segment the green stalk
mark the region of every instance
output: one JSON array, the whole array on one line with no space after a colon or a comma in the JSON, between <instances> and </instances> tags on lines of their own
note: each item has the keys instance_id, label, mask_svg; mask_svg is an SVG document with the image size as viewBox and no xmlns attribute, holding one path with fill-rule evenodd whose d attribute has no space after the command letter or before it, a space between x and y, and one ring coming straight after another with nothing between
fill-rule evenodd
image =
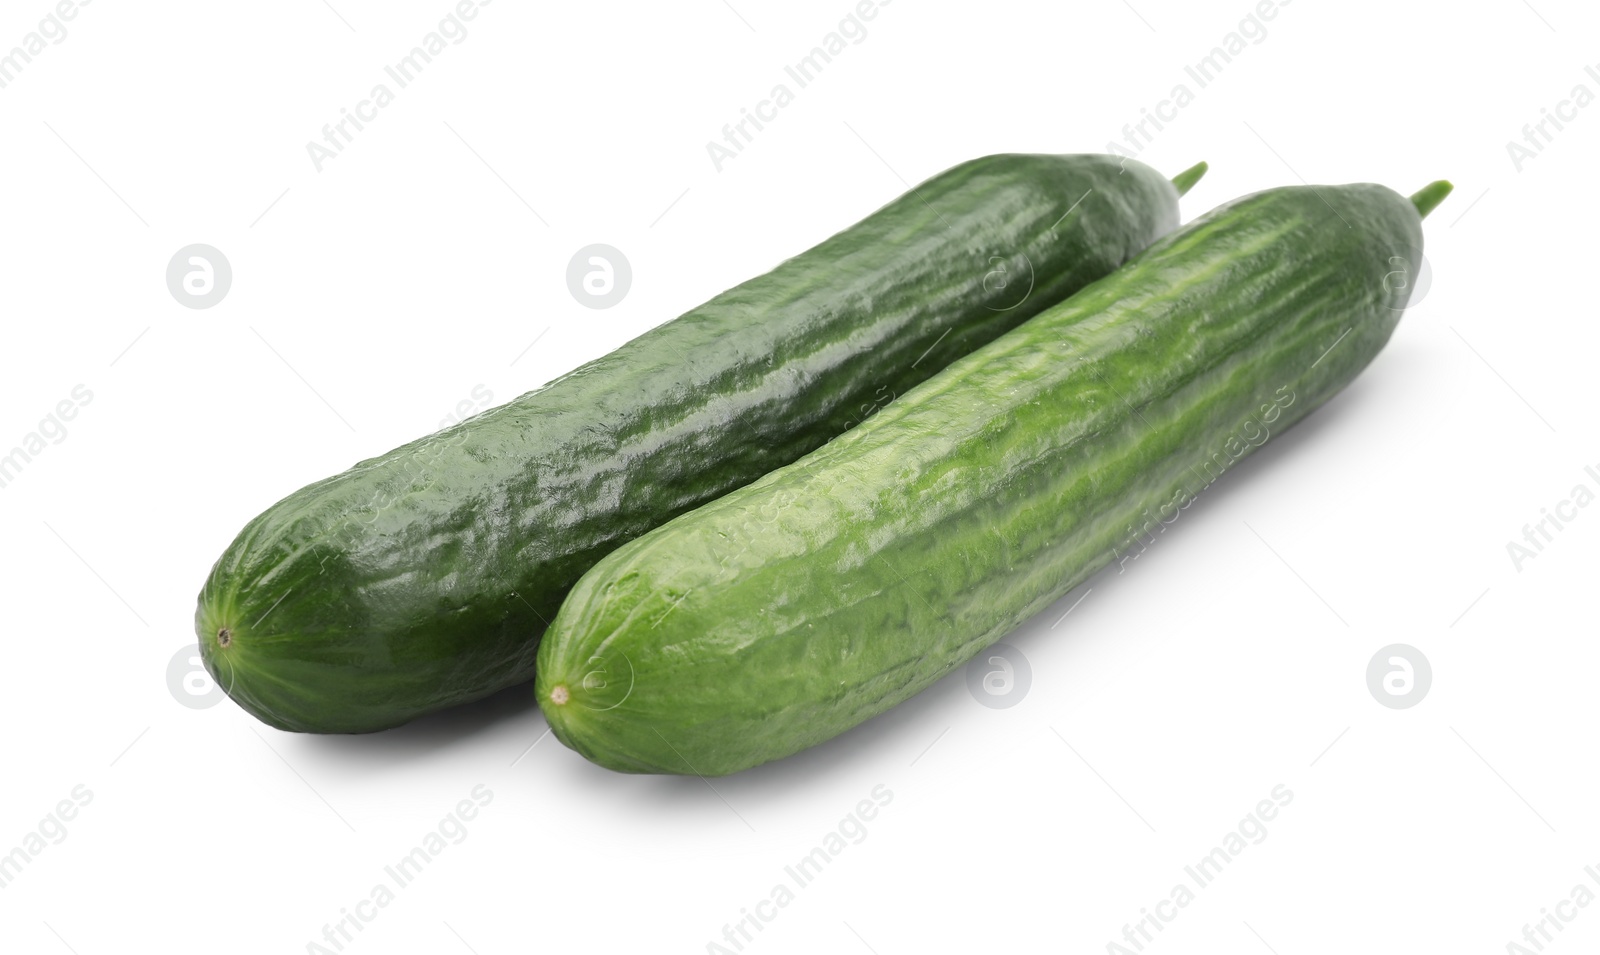
<instances>
[{"instance_id":1,"label":"green stalk","mask_svg":"<svg viewBox=\"0 0 1600 955\"><path fill-rule=\"evenodd\" d=\"M1425 218L1453 191L1453 185L1447 180L1438 180L1427 185L1410 197L1421 217ZM1183 191L1180 187L1180 196Z\"/></svg>"},{"instance_id":2,"label":"green stalk","mask_svg":"<svg viewBox=\"0 0 1600 955\"><path fill-rule=\"evenodd\" d=\"M1208 170L1208 164L1202 161L1173 177L1171 181L1176 188L1180 197L1185 195L1205 174Z\"/></svg>"}]
</instances>

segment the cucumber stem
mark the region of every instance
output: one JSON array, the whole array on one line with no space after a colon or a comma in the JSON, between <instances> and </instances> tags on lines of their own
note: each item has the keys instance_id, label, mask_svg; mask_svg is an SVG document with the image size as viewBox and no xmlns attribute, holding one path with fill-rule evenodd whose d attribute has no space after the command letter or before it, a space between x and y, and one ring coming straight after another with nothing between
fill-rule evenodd
<instances>
[{"instance_id":1,"label":"cucumber stem","mask_svg":"<svg viewBox=\"0 0 1600 955\"><path fill-rule=\"evenodd\" d=\"M1422 218L1426 218L1453 190L1453 185L1447 180L1438 180L1427 185L1409 197Z\"/></svg>"},{"instance_id":2,"label":"cucumber stem","mask_svg":"<svg viewBox=\"0 0 1600 955\"><path fill-rule=\"evenodd\" d=\"M1208 164L1202 161L1172 177L1171 181L1180 196L1185 195L1205 174L1208 170Z\"/></svg>"}]
</instances>

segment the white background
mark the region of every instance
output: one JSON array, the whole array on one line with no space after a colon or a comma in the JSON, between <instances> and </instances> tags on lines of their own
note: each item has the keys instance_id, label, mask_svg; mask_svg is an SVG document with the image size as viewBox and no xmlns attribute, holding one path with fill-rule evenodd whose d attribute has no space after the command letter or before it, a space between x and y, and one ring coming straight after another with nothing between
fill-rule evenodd
<instances>
[{"instance_id":1,"label":"white background","mask_svg":"<svg viewBox=\"0 0 1600 955\"><path fill-rule=\"evenodd\" d=\"M1587 107L1518 171L1505 147L1600 65L1600 12L1578 0L1292 3L1204 90L1185 74L1254 8L1248 0L894 3L720 173L705 149L854 8L849 0L536 5L497 1L321 173L305 150L453 8L448 0L128 5L98 0L0 92L4 366L0 381L0 452L23 439L80 383L93 398L0 494L5 621L0 854L22 845L77 785L93 797L0 894L0 936L13 952L306 952L479 784L494 797L427 869L344 946L344 952L705 952L881 783L893 799L744 952L1104 951L1280 783L1294 800L1145 950L1160 952L1498 952L1573 891L1600 856L1594 805L1597 506L1582 510L1536 558L1515 566L1506 544L1596 476L1593 268L1598 107ZM1124 574L1104 573L1006 640L1031 663L1031 689L1012 709L979 706L959 673L875 722L805 754L721 781L612 775L556 743L525 690L376 736L317 738L271 731L225 700L202 710L179 705L166 668L187 645L201 579L244 521L290 490L437 428L479 385L502 403L798 252L951 164L989 152L1097 152L1183 81L1196 96L1138 157L1170 174L1206 158L1213 171L1183 202L1186 220L1243 192L1297 182L1380 181L1404 193L1446 177L1458 190L1425 224L1433 283L1378 360L1332 404L1224 476ZM632 291L604 312L576 303L563 276L572 252L595 241L618 246L633 264ZM163 279L169 258L191 242L218 246L233 264L232 291L208 311L179 306ZM1432 691L1410 710L1381 707L1366 688L1367 661L1391 643L1412 644L1432 661ZM1577 953L1600 945L1600 905L1578 910L1546 949ZM34 30L51 0L8 0L0 14L0 50Z\"/></svg>"}]
</instances>

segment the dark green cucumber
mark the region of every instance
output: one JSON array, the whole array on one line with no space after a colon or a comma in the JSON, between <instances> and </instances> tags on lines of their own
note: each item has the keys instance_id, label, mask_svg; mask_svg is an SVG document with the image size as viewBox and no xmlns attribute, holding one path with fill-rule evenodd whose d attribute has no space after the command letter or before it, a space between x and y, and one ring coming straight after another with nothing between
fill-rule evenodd
<instances>
[{"instance_id":1,"label":"dark green cucumber","mask_svg":"<svg viewBox=\"0 0 1600 955\"><path fill-rule=\"evenodd\" d=\"M625 545L598 563L574 588L541 647L536 692L557 738L597 763L621 771L721 775L777 759L833 737L924 689L1090 576L1143 534L1150 515L1176 513L1235 460L1332 397L1375 357L1399 320L1422 250L1421 215L1449 191L1442 182L1419 193L1415 203L1377 185L1278 189L1239 199L1158 242L1121 269L945 369L863 424L807 456Z\"/></svg>"},{"instance_id":2,"label":"dark green cucumber","mask_svg":"<svg viewBox=\"0 0 1600 955\"><path fill-rule=\"evenodd\" d=\"M216 563L200 595L196 625L205 666L236 702L273 727L314 733L380 730L533 678L537 641L571 585L599 558L635 536L808 453L947 364L1113 269L1177 224L1178 188L1142 164L1103 156L998 155L971 161L936 176L844 232L533 392L285 497L248 524ZM1180 178L1186 189L1204 165Z\"/></svg>"}]
</instances>

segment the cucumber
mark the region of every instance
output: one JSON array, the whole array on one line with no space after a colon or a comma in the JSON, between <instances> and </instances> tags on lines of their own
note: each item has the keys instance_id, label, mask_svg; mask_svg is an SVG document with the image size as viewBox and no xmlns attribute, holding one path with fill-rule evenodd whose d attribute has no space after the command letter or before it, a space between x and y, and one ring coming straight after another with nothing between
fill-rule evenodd
<instances>
[{"instance_id":1,"label":"cucumber","mask_svg":"<svg viewBox=\"0 0 1600 955\"><path fill-rule=\"evenodd\" d=\"M722 775L777 759L836 736L921 691L1083 581L1144 533L1148 517L1186 506L1230 462L1264 441L1259 425L1277 434L1340 391L1379 352L1399 320L1405 296L1396 273L1416 274L1422 248L1421 218L1450 188L1438 182L1410 201L1377 184L1276 189L1241 198L1159 241L1126 266L952 365L814 453L644 535L601 560L574 588L540 647L536 694L557 738L596 763L619 771Z\"/></svg>"},{"instance_id":2,"label":"cucumber","mask_svg":"<svg viewBox=\"0 0 1600 955\"><path fill-rule=\"evenodd\" d=\"M195 626L205 666L233 700L261 720L283 730L356 733L383 729L532 679L538 639L571 585L603 555L635 536L808 453L947 364L1113 269L1177 224L1177 199L1205 171L1203 163L1171 182L1137 162L1106 156L995 155L967 162L929 180L849 229L531 393L297 491L252 520L216 562L199 596Z\"/></svg>"}]
</instances>

